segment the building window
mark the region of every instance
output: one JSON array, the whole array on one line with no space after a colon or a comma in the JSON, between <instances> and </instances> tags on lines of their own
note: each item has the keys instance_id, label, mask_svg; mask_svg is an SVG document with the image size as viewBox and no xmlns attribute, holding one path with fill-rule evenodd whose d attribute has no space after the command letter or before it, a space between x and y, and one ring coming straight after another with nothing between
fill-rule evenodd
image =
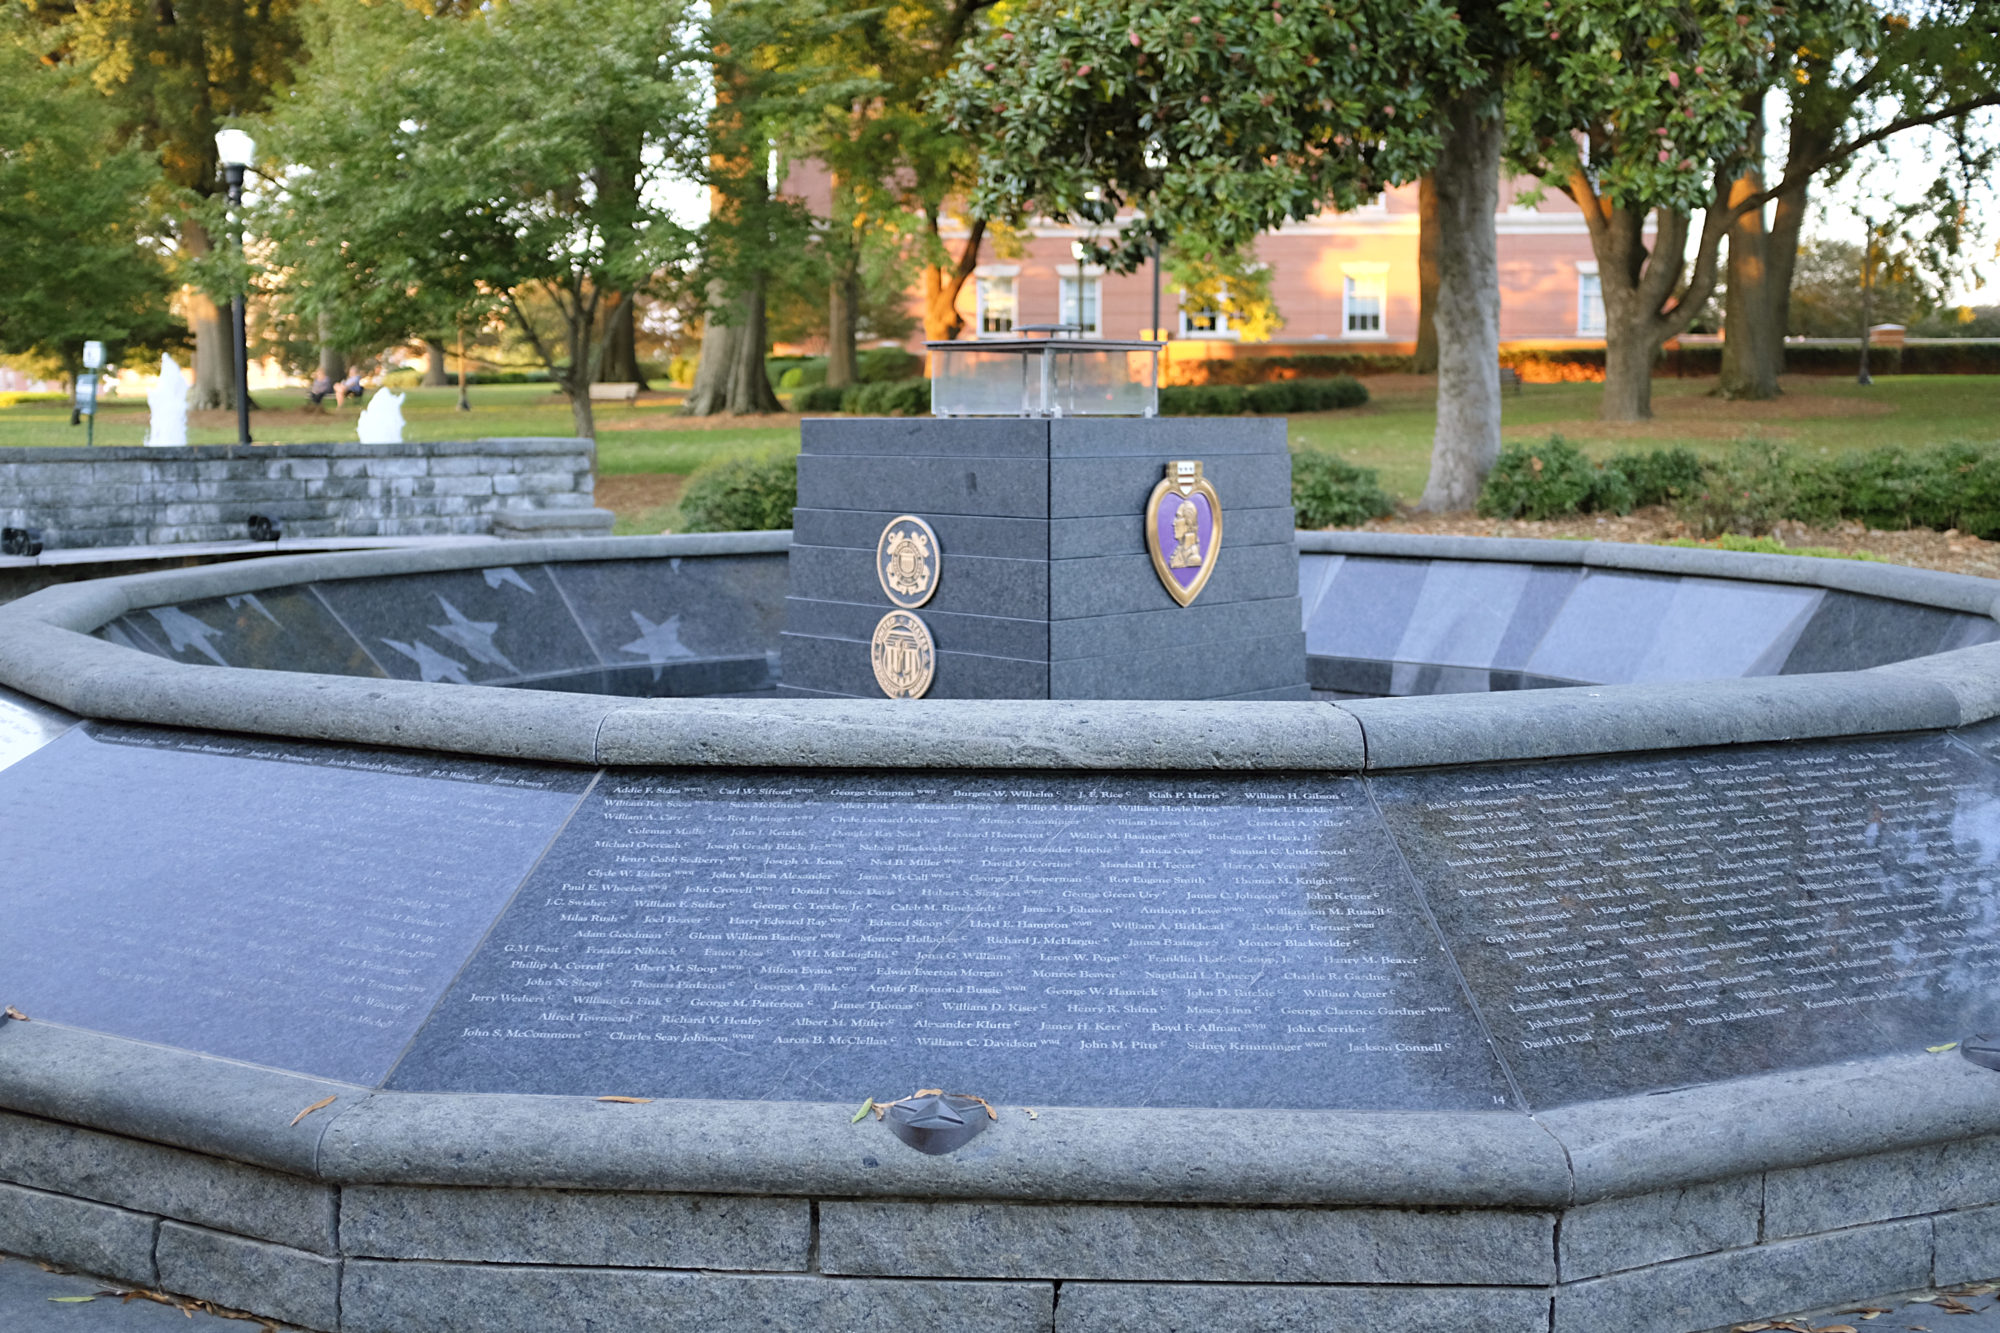
<instances>
[{"instance_id":1,"label":"building window","mask_svg":"<svg viewBox=\"0 0 2000 1333\"><path fill-rule=\"evenodd\" d=\"M1008 335L1013 333L1016 325L1016 278L1011 275L978 276L976 280L977 325L980 336Z\"/></svg>"},{"instance_id":2,"label":"building window","mask_svg":"<svg viewBox=\"0 0 2000 1333\"><path fill-rule=\"evenodd\" d=\"M1185 337L1208 338L1231 337L1232 333L1227 315L1218 308L1196 309L1184 305L1179 312L1180 334Z\"/></svg>"},{"instance_id":3,"label":"building window","mask_svg":"<svg viewBox=\"0 0 2000 1333\"><path fill-rule=\"evenodd\" d=\"M1382 273L1351 273L1344 278L1343 329L1347 337L1379 338L1383 335L1383 315L1386 296L1386 275Z\"/></svg>"},{"instance_id":4,"label":"building window","mask_svg":"<svg viewBox=\"0 0 2000 1333\"><path fill-rule=\"evenodd\" d=\"M1059 323L1078 327L1084 336L1097 336L1100 332L1100 277L1093 275L1072 273L1060 275Z\"/></svg>"},{"instance_id":5,"label":"building window","mask_svg":"<svg viewBox=\"0 0 2000 1333\"><path fill-rule=\"evenodd\" d=\"M1577 333L1581 336L1602 336L1607 331L1600 276L1594 267L1579 270L1578 289Z\"/></svg>"}]
</instances>

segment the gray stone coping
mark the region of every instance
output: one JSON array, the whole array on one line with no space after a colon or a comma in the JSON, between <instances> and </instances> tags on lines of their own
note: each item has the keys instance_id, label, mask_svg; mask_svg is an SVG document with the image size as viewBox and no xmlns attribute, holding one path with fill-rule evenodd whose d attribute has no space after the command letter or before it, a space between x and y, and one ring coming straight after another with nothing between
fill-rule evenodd
<instances>
[{"instance_id":1,"label":"gray stone coping","mask_svg":"<svg viewBox=\"0 0 2000 1333\"><path fill-rule=\"evenodd\" d=\"M1951 728L2000 716L2000 642L1857 672L1316 703L634 699L185 665L93 638L91 631L130 610L316 581L483 567L497 558L491 544L297 555L129 575L45 589L0 608L0 682L87 717L578 764L1090 769L1363 771ZM1992 614L1997 586L1988 580L1848 561L1605 544L1303 532L1301 552L1434 559L1528 560L1828 587L1960 611ZM507 563L780 554L790 549L789 531L508 542Z\"/></svg>"},{"instance_id":2,"label":"gray stone coping","mask_svg":"<svg viewBox=\"0 0 2000 1333\"><path fill-rule=\"evenodd\" d=\"M630 1191L1237 1205L1560 1208L2000 1133L2000 1077L1953 1055L1902 1055L1528 1113L1113 1109L996 1105L997 1120L967 1147L938 1158L913 1152L851 1104L657 1100L638 1105L572 1097L382 1092L38 1021L0 1021L0 1108L334 1183Z\"/></svg>"},{"instance_id":3,"label":"gray stone coping","mask_svg":"<svg viewBox=\"0 0 2000 1333\"><path fill-rule=\"evenodd\" d=\"M593 448L592 442L582 437L492 437L475 439L367 445L353 440L275 444L227 444L167 446L72 446L25 449L0 457L0 462L23 464L67 462L104 462L185 460L223 460L237 458L400 457L449 456L472 454L535 454Z\"/></svg>"}]
</instances>

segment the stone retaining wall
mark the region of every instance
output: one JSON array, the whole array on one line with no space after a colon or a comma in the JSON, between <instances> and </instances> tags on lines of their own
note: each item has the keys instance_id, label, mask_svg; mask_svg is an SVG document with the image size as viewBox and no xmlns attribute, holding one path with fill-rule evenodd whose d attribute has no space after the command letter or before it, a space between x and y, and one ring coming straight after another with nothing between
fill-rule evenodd
<instances>
[{"instance_id":1,"label":"stone retaining wall","mask_svg":"<svg viewBox=\"0 0 2000 1333\"><path fill-rule=\"evenodd\" d=\"M1953 1058L1908 1057L1563 1109L1535 1123L1517 1115L1292 1113L1270 1128L1237 1114L1042 1109L1034 1121L1012 1107L976 1145L946 1158L922 1157L841 1106L652 1103L373 1092L36 1024L0 1021L0 1250L333 1333L521 1333L562 1327L939 1325L1008 1333L1120 1333L1173 1328L1459 1333L1682 1333L1850 1299L1977 1280L2000 1268L2000 1141L1990 1073ZM1686 1133L1695 1121L1745 1127L1748 1142ZM1651 1145L1629 1132L1639 1119L1671 1131Z\"/></svg>"},{"instance_id":2,"label":"stone retaining wall","mask_svg":"<svg viewBox=\"0 0 2000 1333\"><path fill-rule=\"evenodd\" d=\"M39 530L45 549L225 541L245 538L250 515L270 517L288 537L353 537L485 534L501 510L585 510L593 508L594 442L588 439L522 438L377 445L347 443L157 448L25 448L0 451L0 525Z\"/></svg>"}]
</instances>

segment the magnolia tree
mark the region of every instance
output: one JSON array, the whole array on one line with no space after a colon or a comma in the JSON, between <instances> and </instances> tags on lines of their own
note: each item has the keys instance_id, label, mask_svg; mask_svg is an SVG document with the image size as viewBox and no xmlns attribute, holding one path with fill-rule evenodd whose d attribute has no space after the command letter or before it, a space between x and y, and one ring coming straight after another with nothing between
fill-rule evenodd
<instances>
[{"instance_id":1,"label":"magnolia tree","mask_svg":"<svg viewBox=\"0 0 2000 1333\"><path fill-rule=\"evenodd\" d=\"M1524 35L1524 54L1509 85L1510 156L1547 186L1568 195L1582 210L1597 261L1606 317L1606 382L1601 414L1611 421L1650 417L1652 369L1666 340L1685 331L1716 290L1718 246L1732 218L1731 182L1740 176L1757 94L1765 86L1781 7L1762 0L1682 0L1678 3L1608 3L1604 0L1508 0L1505 9ZM1687 260L1692 214L1705 208L1691 267Z\"/></svg>"},{"instance_id":2,"label":"magnolia tree","mask_svg":"<svg viewBox=\"0 0 2000 1333\"><path fill-rule=\"evenodd\" d=\"M1088 6L1028 0L975 40L939 92L938 106L979 145L974 211L1021 224L1033 218L1079 222L1091 230L1096 259L1116 271L1132 271L1161 244L1187 256L1230 256L1287 220L1310 218L1328 208L1352 208L1437 166L1442 212L1464 228L1457 245L1441 247L1439 279L1440 407L1436 455L1455 482L1445 504L1467 504L1498 449L1497 279L1492 238L1499 146L1498 99L1475 46L1498 17L1495 7L1430 0L1357 0L1347 5L1238 5L1222 0L1128 1Z\"/></svg>"},{"instance_id":3,"label":"magnolia tree","mask_svg":"<svg viewBox=\"0 0 2000 1333\"><path fill-rule=\"evenodd\" d=\"M1943 130L1944 148L1922 201L1909 210L1918 215L1919 248L1932 271L1952 268L1964 247L1972 192L1992 176L1997 145L1990 121L1982 126L1973 113L2000 104L2000 7L1987 0L1924 0L1891 6L1867 0L1795 0L1790 13L1791 37L1773 47L1772 80L1784 94L1786 143L1782 172L1768 187L1760 170L1765 126L1753 121L1745 170L1730 186L1732 221L1728 239L1726 329L1721 389L1729 397L1768 398L1777 394L1792 288L1812 181L1844 172L1895 136L1933 127ZM1763 204L1773 204L1767 228Z\"/></svg>"}]
</instances>

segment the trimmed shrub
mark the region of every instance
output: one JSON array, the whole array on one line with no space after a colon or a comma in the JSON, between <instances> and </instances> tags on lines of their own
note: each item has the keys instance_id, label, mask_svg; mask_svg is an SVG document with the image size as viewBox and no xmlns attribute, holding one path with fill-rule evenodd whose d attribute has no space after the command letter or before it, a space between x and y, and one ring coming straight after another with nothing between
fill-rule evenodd
<instances>
[{"instance_id":1,"label":"trimmed shrub","mask_svg":"<svg viewBox=\"0 0 2000 1333\"><path fill-rule=\"evenodd\" d=\"M1292 497L1296 526L1303 529L1356 526L1394 511L1394 501L1380 486L1378 472L1351 464L1329 453L1317 450L1296 450L1292 456Z\"/></svg>"},{"instance_id":2,"label":"trimmed shrub","mask_svg":"<svg viewBox=\"0 0 2000 1333\"><path fill-rule=\"evenodd\" d=\"M859 383L866 384L903 380L923 376L925 357L895 347L867 349L858 353L856 370Z\"/></svg>"},{"instance_id":3,"label":"trimmed shrub","mask_svg":"<svg viewBox=\"0 0 2000 1333\"><path fill-rule=\"evenodd\" d=\"M1407 355L1348 353L1344 354L1306 354L1286 356L1259 356L1163 364L1163 375L1171 374L1177 386L1217 385L1249 385L1288 380L1412 372L1415 358Z\"/></svg>"},{"instance_id":4,"label":"trimmed shrub","mask_svg":"<svg viewBox=\"0 0 2000 1333\"><path fill-rule=\"evenodd\" d=\"M1249 409L1248 390L1240 386L1212 384L1162 387L1158 393L1158 411L1165 416L1224 416L1239 415Z\"/></svg>"},{"instance_id":5,"label":"trimmed shrub","mask_svg":"<svg viewBox=\"0 0 2000 1333\"><path fill-rule=\"evenodd\" d=\"M1556 434L1535 445L1506 444L1480 495L1476 510L1483 517L1542 520L1600 509L1629 513L1634 493L1622 472L1596 466L1577 448Z\"/></svg>"},{"instance_id":6,"label":"trimmed shrub","mask_svg":"<svg viewBox=\"0 0 2000 1333\"><path fill-rule=\"evenodd\" d=\"M929 379L919 378L865 383L849 387L842 393L841 410L847 413L866 416L917 415L927 414L932 410Z\"/></svg>"},{"instance_id":7,"label":"trimmed shrub","mask_svg":"<svg viewBox=\"0 0 2000 1333\"><path fill-rule=\"evenodd\" d=\"M1671 449L1615 455L1604 464L1605 471L1619 473L1630 493L1630 508L1674 503L1681 497L1700 489L1704 483L1704 467L1698 456L1684 446Z\"/></svg>"},{"instance_id":8,"label":"trimmed shrub","mask_svg":"<svg viewBox=\"0 0 2000 1333\"><path fill-rule=\"evenodd\" d=\"M825 385L827 373L827 365L824 358L813 358L792 365L779 376L776 387L783 392Z\"/></svg>"},{"instance_id":9,"label":"trimmed shrub","mask_svg":"<svg viewBox=\"0 0 2000 1333\"><path fill-rule=\"evenodd\" d=\"M1792 517L1799 508L1800 492L1792 465L1795 460L1776 445L1764 440L1738 443L1725 458L1708 466L1703 487L1683 497L1676 507L1680 517L1704 539L1731 533L1751 537L1767 534L1778 520Z\"/></svg>"},{"instance_id":10,"label":"trimmed shrub","mask_svg":"<svg viewBox=\"0 0 2000 1333\"><path fill-rule=\"evenodd\" d=\"M1251 411L1266 415L1328 410L1364 405L1369 399L1368 391L1358 380L1344 376L1321 380L1278 380L1247 387L1225 384L1166 386L1159 389L1159 411L1164 416L1226 416Z\"/></svg>"},{"instance_id":11,"label":"trimmed shrub","mask_svg":"<svg viewBox=\"0 0 2000 1333\"><path fill-rule=\"evenodd\" d=\"M679 503L680 529L687 532L756 531L790 528L797 489L797 460L795 454L779 457L730 459L701 469L691 479Z\"/></svg>"},{"instance_id":12,"label":"trimmed shrub","mask_svg":"<svg viewBox=\"0 0 2000 1333\"><path fill-rule=\"evenodd\" d=\"M835 413L841 411L845 389L819 384L798 390L792 397L791 404L794 413Z\"/></svg>"}]
</instances>

